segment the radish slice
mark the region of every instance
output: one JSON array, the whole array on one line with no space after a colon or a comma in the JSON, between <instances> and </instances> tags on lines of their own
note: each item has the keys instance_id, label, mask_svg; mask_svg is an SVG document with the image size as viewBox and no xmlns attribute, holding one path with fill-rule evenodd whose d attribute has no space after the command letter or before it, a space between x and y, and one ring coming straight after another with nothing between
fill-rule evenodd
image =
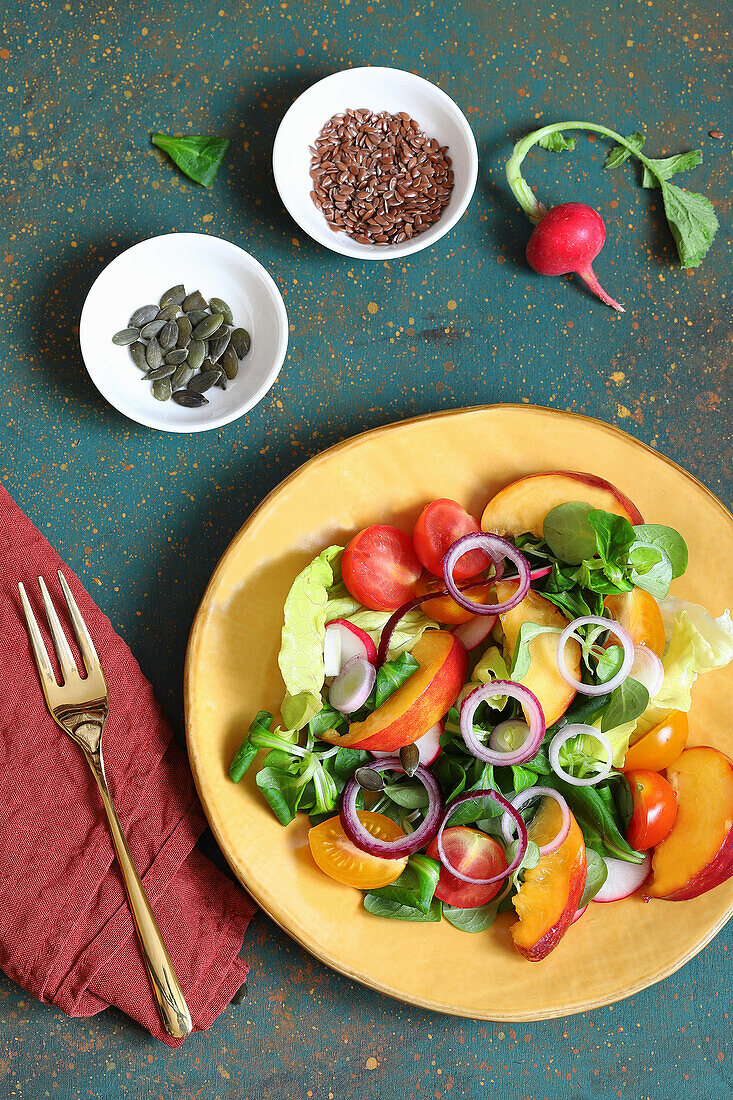
<instances>
[{"instance_id":1,"label":"radish slice","mask_svg":"<svg viewBox=\"0 0 733 1100\"><path fill-rule=\"evenodd\" d=\"M560 729L551 740L548 753L549 762L554 772L568 784L579 787L595 785L607 777L611 770L613 762L613 748L606 734L596 727L583 723L570 723ZM599 741L605 750L606 758L599 771L592 775L584 778L575 777L564 769L561 765L559 759L560 750L566 741L577 736L585 736L592 737Z\"/></svg>"},{"instance_id":2,"label":"radish slice","mask_svg":"<svg viewBox=\"0 0 733 1100\"><path fill-rule=\"evenodd\" d=\"M344 619L335 619L326 624L326 643L330 635L338 635L340 639L341 664L339 670L350 660L357 656L363 658L372 664L376 664L377 652L375 644L370 635L364 630Z\"/></svg>"},{"instance_id":3,"label":"radish slice","mask_svg":"<svg viewBox=\"0 0 733 1100\"><path fill-rule=\"evenodd\" d=\"M478 647L489 635L493 629L497 620L497 615L482 616L478 615L467 622L459 625L453 630L453 634L462 642L467 650L472 650Z\"/></svg>"},{"instance_id":4,"label":"radish slice","mask_svg":"<svg viewBox=\"0 0 733 1100\"><path fill-rule=\"evenodd\" d=\"M324 646L324 673L327 678L332 678L338 675L342 666L342 646L341 631L338 629L327 629L325 633Z\"/></svg>"},{"instance_id":5,"label":"radish slice","mask_svg":"<svg viewBox=\"0 0 733 1100\"><path fill-rule=\"evenodd\" d=\"M651 872L651 856L647 854L642 863L637 864L607 857L603 857L608 871L607 877L602 887L593 898L593 902L607 903L624 899L636 892L645 882Z\"/></svg>"},{"instance_id":6,"label":"radish slice","mask_svg":"<svg viewBox=\"0 0 733 1100\"><path fill-rule=\"evenodd\" d=\"M369 696L376 680L376 671L374 666L363 657L357 655L346 663L332 684L329 693L329 701L334 708L344 714L349 714L361 707Z\"/></svg>"},{"instance_id":7,"label":"radish slice","mask_svg":"<svg viewBox=\"0 0 733 1100\"><path fill-rule=\"evenodd\" d=\"M654 698L661 689L664 678L664 667L659 657L645 645L638 644L634 646L634 659L629 676L643 685L648 691L650 698Z\"/></svg>"},{"instance_id":8,"label":"radish slice","mask_svg":"<svg viewBox=\"0 0 733 1100\"><path fill-rule=\"evenodd\" d=\"M581 694L589 696L600 696L611 692L628 678L634 659L634 643L627 631L614 620L599 616L588 615L576 618L563 630L558 640L557 653L558 670L567 684ZM586 684L575 679L568 670L565 659L565 648L571 637L575 637L578 628L586 625L600 626L615 635L623 647L624 657L620 670L611 680L597 685Z\"/></svg>"},{"instance_id":9,"label":"radish slice","mask_svg":"<svg viewBox=\"0 0 733 1100\"><path fill-rule=\"evenodd\" d=\"M443 729L443 721L437 723L413 743L419 750L419 763L425 767L430 766L437 758L441 752L440 739ZM377 758L395 757L395 750L388 751L371 750L371 754Z\"/></svg>"},{"instance_id":10,"label":"radish slice","mask_svg":"<svg viewBox=\"0 0 733 1100\"><path fill-rule=\"evenodd\" d=\"M587 903L586 905L576 911L576 913L571 923L572 924L576 923L580 918L584 914L588 907Z\"/></svg>"}]
</instances>

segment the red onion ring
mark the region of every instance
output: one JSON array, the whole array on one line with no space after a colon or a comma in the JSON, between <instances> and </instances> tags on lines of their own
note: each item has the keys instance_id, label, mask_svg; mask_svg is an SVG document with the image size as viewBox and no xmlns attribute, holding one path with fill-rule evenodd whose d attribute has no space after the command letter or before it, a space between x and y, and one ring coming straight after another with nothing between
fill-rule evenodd
<instances>
[{"instance_id":1,"label":"red onion ring","mask_svg":"<svg viewBox=\"0 0 733 1100\"><path fill-rule=\"evenodd\" d=\"M544 736L546 727L542 708L536 696L523 685L507 680L494 680L479 686L464 699L460 711L460 732L469 751L478 759L496 766L519 765L532 758L538 750ZM528 720L529 730L527 738L520 747L512 752L505 752L493 750L481 743L474 732L473 723L473 716L480 703L497 696L508 696L520 702Z\"/></svg>"},{"instance_id":2,"label":"red onion ring","mask_svg":"<svg viewBox=\"0 0 733 1100\"><path fill-rule=\"evenodd\" d=\"M580 693L589 696L600 696L611 692L628 678L634 659L634 643L627 631L614 620L599 616L588 615L576 618L564 629L559 638L557 648L557 661L559 672L566 683ZM568 641L576 632L578 628L586 625L594 625L599 626L616 635L622 646L624 653L624 660L618 673L607 682L595 685L587 684L575 679L570 673L565 662L565 648Z\"/></svg>"},{"instance_id":3,"label":"red onion ring","mask_svg":"<svg viewBox=\"0 0 733 1100\"><path fill-rule=\"evenodd\" d=\"M373 837L359 820L356 805L356 798L360 787L354 775L343 790L340 807L340 820L349 839L362 851L381 858L394 859L417 852L428 844L434 837L443 811L443 800L438 782L426 768L419 764L413 775L423 784L428 794L428 807L424 822L413 832L392 842ZM372 761L362 766L378 772L391 771L406 774L398 756Z\"/></svg>"},{"instance_id":4,"label":"red onion ring","mask_svg":"<svg viewBox=\"0 0 733 1100\"><path fill-rule=\"evenodd\" d=\"M568 784L575 786L591 786L595 785L607 777L611 770L613 762L613 748L605 733L593 726L582 723L570 723L559 730L551 740L548 752L548 758L553 771ZM559 762L559 753L562 746L570 738L583 735L595 738L601 743L606 751L607 758L601 770L594 775L583 778L577 778L563 769Z\"/></svg>"},{"instance_id":5,"label":"red onion ring","mask_svg":"<svg viewBox=\"0 0 733 1100\"><path fill-rule=\"evenodd\" d=\"M654 698L659 692L662 686L664 678L664 667L662 661L650 648L643 644L635 644L634 649L635 656L629 675L647 688L650 698Z\"/></svg>"},{"instance_id":6,"label":"red onion ring","mask_svg":"<svg viewBox=\"0 0 733 1100\"><path fill-rule=\"evenodd\" d=\"M445 584L448 592L459 606L476 614L501 614L518 605L525 598L530 586L530 568L526 558L512 543L496 535L484 532L462 536L449 549L443 557L442 565ZM496 564L507 558L516 565L518 583L516 592L505 602L493 605L482 605L465 598L453 578L453 570L458 560L472 549L482 549Z\"/></svg>"},{"instance_id":7,"label":"red onion ring","mask_svg":"<svg viewBox=\"0 0 733 1100\"><path fill-rule=\"evenodd\" d=\"M539 848L539 856L550 854L558 849L567 837L571 824L571 817L568 805L564 797L558 792L548 787L534 786L521 792L511 799L511 803L517 811L538 797L550 797L558 803L562 812L562 820L560 829L553 839ZM501 824L502 834L507 844L511 843L513 839L513 832L507 814L502 817Z\"/></svg>"},{"instance_id":8,"label":"red onion ring","mask_svg":"<svg viewBox=\"0 0 733 1100\"><path fill-rule=\"evenodd\" d=\"M388 653L392 635L398 623L402 617L419 606L434 599L441 598L451 594L444 588L417 596L408 601L395 610L382 629L377 654L376 667L380 668L384 663ZM474 580L461 586L465 590L483 586L500 578L501 574L498 566L495 577L486 579Z\"/></svg>"},{"instance_id":9,"label":"red onion ring","mask_svg":"<svg viewBox=\"0 0 733 1100\"><path fill-rule=\"evenodd\" d=\"M450 874L464 882L474 885L487 885L507 877L518 867L526 852L528 842L526 825L514 806L494 789L480 789L463 793L454 799L446 811L437 833L437 850L442 864ZM477 878L465 875L452 865L446 855L442 841L443 833L455 809L464 802L484 797L489 798L497 803L514 819L517 826L519 838L518 850L512 863L503 871L489 878Z\"/></svg>"}]
</instances>

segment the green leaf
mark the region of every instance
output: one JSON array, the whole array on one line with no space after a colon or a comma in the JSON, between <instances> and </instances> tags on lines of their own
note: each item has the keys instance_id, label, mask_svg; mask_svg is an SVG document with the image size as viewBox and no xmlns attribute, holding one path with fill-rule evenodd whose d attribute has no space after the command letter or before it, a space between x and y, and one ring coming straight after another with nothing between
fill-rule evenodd
<instances>
[{"instance_id":1,"label":"green leaf","mask_svg":"<svg viewBox=\"0 0 733 1100\"><path fill-rule=\"evenodd\" d=\"M400 906L403 913L395 919L413 919L418 920L433 919L429 916L440 874L440 863L424 854L410 856L406 866L395 882L387 886L370 891L366 896L371 899L371 905L376 907L379 902ZM406 916L405 910L415 910L418 915L411 917ZM365 903L365 907L372 913L376 910ZM377 913L376 915L390 916L390 913Z\"/></svg>"},{"instance_id":2,"label":"green leaf","mask_svg":"<svg viewBox=\"0 0 733 1100\"><path fill-rule=\"evenodd\" d=\"M516 794L531 787L536 784L538 776L536 772L526 767L513 765L511 768L513 789Z\"/></svg>"},{"instance_id":3,"label":"green leaf","mask_svg":"<svg viewBox=\"0 0 733 1100\"><path fill-rule=\"evenodd\" d=\"M370 709L375 709L382 705L390 696L410 678L419 667L419 663L410 653L404 652L394 660L385 662L378 671L374 688L365 706Z\"/></svg>"},{"instance_id":4,"label":"green leaf","mask_svg":"<svg viewBox=\"0 0 733 1100\"><path fill-rule=\"evenodd\" d=\"M343 747L338 750L333 759L333 771L336 778L344 784L350 779L357 768L365 764L372 758L370 753L365 750L359 750Z\"/></svg>"},{"instance_id":5,"label":"green leaf","mask_svg":"<svg viewBox=\"0 0 733 1100\"><path fill-rule=\"evenodd\" d=\"M247 735L234 757L230 765L228 774L231 780L238 783L242 778L257 755L258 749L251 744Z\"/></svg>"},{"instance_id":6,"label":"green leaf","mask_svg":"<svg viewBox=\"0 0 733 1100\"><path fill-rule=\"evenodd\" d=\"M666 217L679 254L680 264L686 268L698 266L708 251L719 227L719 222L712 205L706 197L698 193L683 190L671 183L662 182L662 192Z\"/></svg>"},{"instance_id":7,"label":"green leaf","mask_svg":"<svg viewBox=\"0 0 733 1100\"><path fill-rule=\"evenodd\" d=\"M599 683L604 683L611 680L620 670L623 664L624 656L624 652L622 647L617 645L612 645L607 648L598 656L597 665L595 670L596 678Z\"/></svg>"},{"instance_id":8,"label":"green leaf","mask_svg":"<svg viewBox=\"0 0 733 1100\"><path fill-rule=\"evenodd\" d=\"M578 904L579 910L589 903L605 883L608 873L608 868L601 854L592 848L586 847L586 879L584 889Z\"/></svg>"},{"instance_id":9,"label":"green leaf","mask_svg":"<svg viewBox=\"0 0 733 1100\"><path fill-rule=\"evenodd\" d=\"M673 572L672 564L666 552L659 547L646 546L642 544L637 544L629 550L630 579L636 586L648 592L657 599L664 599L668 594Z\"/></svg>"},{"instance_id":10,"label":"green leaf","mask_svg":"<svg viewBox=\"0 0 733 1100\"><path fill-rule=\"evenodd\" d=\"M604 165L604 169L614 169L619 167L624 163L633 155L632 151L620 145L615 145L608 152ZM626 139L634 148L635 152L639 152L643 146L646 137L641 132L634 132Z\"/></svg>"},{"instance_id":11,"label":"green leaf","mask_svg":"<svg viewBox=\"0 0 733 1100\"><path fill-rule=\"evenodd\" d=\"M299 804L304 792L304 784L300 783L299 779L284 771L268 766L261 768L256 777L257 786L271 807L281 825L288 826L295 818Z\"/></svg>"},{"instance_id":12,"label":"green leaf","mask_svg":"<svg viewBox=\"0 0 733 1100\"><path fill-rule=\"evenodd\" d=\"M672 578L677 578L685 573L688 563L688 550L685 540L679 532L667 526L655 524L642 524L634 527L635 540L631 547L638 545L657 547L666 553L672 565Z\"/></svg>"},{"instance_id":13,"label":"green leaf","mask_svg":"<svg viewBox=\"0 0 733 1100\"><path fill-rule=\"evenodd\" d=\"M441 920L442 910L441 902L435 899L425 913L416 907L401 904L395 901L379 897L375 891L366 894L364 898L364 908L373 915L396 920L422 922L432 922L436 923Z\"/></svg>"},{"instance_id":14,"label":"green leaf","mask_svg":"<svg viewBox=\"0 0 733 1100\"><path fill-rule=\"evenodd\" d=\"M547 633L554 633L558 635L562 632L561 628L543 626L529 622L524 622L520 628L515 648L510 674L511 679L515 681L521 680L528 673L531 657L529 646L532 640L538 636Z\"/></svg>"},{"instance_id":15,"label":"green leaf","mask_svg":"<svg viewBox=\"0 0 733 1100\"><path fill-rule=\"evenodd\" d=\"M543 521L543 532L545 540L555 557L568 564L580 564L584 559L593 557L596 552L596 533L588 521L589 514L592 510L591 505L580 501L572 501L560 505L550 510Z\"/></svg>"},{"instance_id":16,"label":"green leaf","mask_svg":"<svg viewBox=\"0 0 733 1100\"><path fill-rule=\"evenodd\" d=\"M571 137L567 138L560 132L554 132L539 138L537 143L544 149L555 152L573 151L577 140Z\"/></svg>"},{"instance_id":17,"label":"green leaf","mask_svg":"<svg viewBox=\"0 0 733 1100\"><path fill-rule=\"evenodd\" d=\"M302 729L322 708L321 692L325 676L323 655L328 594L343 548L335 544L322 551L295 579L285 600L281 645L278 662L286 689L286 694L281 709L283 719L289 728Z\"/></svg>"},{"instance_id":18,"label":"green leaf","mask_svg":"<svg viewBox=\"0 0 733 1100\"><path fill-rule=\"evenodd\" d=\"M308 724L308 731L313 738L320 738L322 733L333 729L340 734L346 733L348 726L348 720L345 715L334 708L328 703L324 703L321 710L311 718Z\"/></svg>"},{"instance_id":19,"label":"green leaf","mask_svg":"<svg viewBox=\"0 0 733 1100\"><path fill-rule=\"evenodd\" d=\"M702 162L702 153L698 149L664 158L649 160L654 170L650 170L646 164L643 165L642 186L649 189L660 187L660 178L667 181L676 173L694 168Z\"/></svg>"},{"instance_id":20,"label":"green leaf","mask_svg":"<svg viewBox=\"0 0 733 1100\"><path fill-rule=\"evenodd\" d=\"M591 510L588 515L588 521L596 535L597 553L603 564L605 574L613 583L617 584L625 579L623 567L627 552L634 540L634 529L626 518L599 510Z\"/></svg>"},{"instance_id":21,"label":"green leaf","mask_svg":"<svg viewBox=\"0 0 733 1100\"><path fill-rule=\"evenodd\" d=\"M395 803L403 808L410 810L425 808L429 801L427 791L421 783L402 783L386 784L383 789L383 793Z\"/></svg>"},{"instance_id":22,"label":"green leaf","mask_svg":"<svg viewBox=\"0 0 733 1100\"><path fill-rule=\"evenodd\" d=\"M649 704L649 692L641 683L629 677L612 692L608 704L603 710L601 722L601 731L606 732L631 721L639 717Z\"/></svg>"},{"instance_id":23,"label":"green leaf","mask_svg":"<svg viewBox=\"0 0 733 1100\"><path fill-rule=\"evenodd\" d=\"M154 132L152 136L152 143L162 149L185 175L194 181L206 187L211 188L230 143L228 139L209 135L181 136L176 137Z\"/></svg>"},{"instance_id":24,"label":"green leaf","mask_svg":"<svg viewBox=\"0 0 733 1100\"><path fill-rule=\"evenodd\" d=\"M588 825L599 834L607 851L612 857L635 863L643 863L644 855L630 847L622 833L615 814L606 804L596 788L591 786L577 787L565 782L556 775L546 780L547 785L552 786L563 794L573 814L581 826Z\"/></svg>"},{"instance_id":25,"label":"green leaf","mask_svg":"<svg viewBox=\"0 0 733 1100\"><path fill-rule=\"evenodd\" d=\"M499 901L493 900L482 906L471 908L459 908L443 903L443 916L456 928L467 933L479 933L485 931L492 926L498 914Z\"/></svg>"}]
</instances>

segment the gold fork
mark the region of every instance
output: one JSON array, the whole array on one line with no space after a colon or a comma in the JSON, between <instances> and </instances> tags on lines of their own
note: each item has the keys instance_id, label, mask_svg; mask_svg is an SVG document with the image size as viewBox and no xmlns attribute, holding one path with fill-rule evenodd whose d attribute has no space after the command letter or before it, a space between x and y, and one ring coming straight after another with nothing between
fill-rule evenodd
<instances>
[{"instance_id":1,"label":"gold fork","mask_svg":"<svg viewBox=\"0 0 733 1100\"><path fill-rule=\"evenodd\" d=\"M174 1038L185 1038L192 1030L191 1017L144 888L135 867L107 785L103 763L101 739L109 707L108 687L94 645L63 574L59 570L58 575L87 675L81 677L43 578L38 579L49 628L61 671L63 684L58 684L41 634L23 584L18 584L32 648L48 710L55 721L82 749L97 783L108 820L114 847L122 872L135 927L142 947L145 964L161 1021L167 1033Z\"/></svg>"}]
</instances>

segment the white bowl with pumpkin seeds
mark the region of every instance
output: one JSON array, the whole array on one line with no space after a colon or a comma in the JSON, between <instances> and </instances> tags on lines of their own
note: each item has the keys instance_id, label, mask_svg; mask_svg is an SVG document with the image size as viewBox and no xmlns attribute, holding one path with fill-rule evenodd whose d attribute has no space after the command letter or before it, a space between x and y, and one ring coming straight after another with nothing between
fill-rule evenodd
<instances>
[{"instance_id":1,"label":"white bowl with pumpkin seeds","mask_svg":"<svg viewBox=\"0 0 733 1100\"><path fill-rule=\"evenodd\" d=\"M100 393L120 412L136 422L163 431L187 433L214 429L236 420L261 401L275 381L284 361L288 340L288 318L280 291L266 269L246 251L223 239L204 234L174 233L146 239L117 256L99 275L86 297L80 321L80 346L86 369ZM249 347L239 363L235 378L225 377L205 390L204 403L194 407L156 398L149 375L151 363L158 363L159 353L154 346L146 364L144 350L160 335L139 324L131 327L143 335L124 334L137 310L158 304L167 291L182 286L187 298L198 293L207 307L213 298L222 301L231 309L231 329L244 329L250 337ZM248 342L240 337L237 351L243 352ZM156 395L165 396L166 386L155 386ZM179 318L184 315L181 301L176 312ZM114 343L115 336L132 344ZM201 301L192 299L194 306L201 306ZM163 348L163 360L169 353Z\"/></svg>"}]
</instances>

